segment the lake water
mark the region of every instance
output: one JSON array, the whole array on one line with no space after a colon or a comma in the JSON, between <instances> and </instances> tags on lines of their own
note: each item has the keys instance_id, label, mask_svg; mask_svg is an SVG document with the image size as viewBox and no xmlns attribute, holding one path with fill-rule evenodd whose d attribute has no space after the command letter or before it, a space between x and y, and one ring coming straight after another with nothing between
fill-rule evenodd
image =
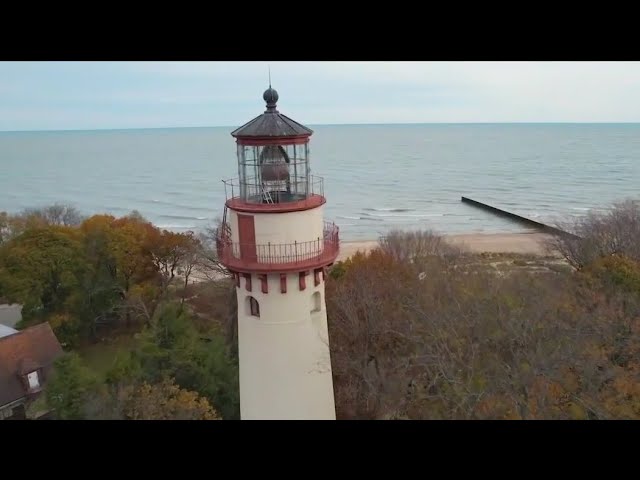
<instances>
[{"instance_id":1,"label":"lake water","mask_svg":"<svg viewBox=\"0 0 640 480\"><path fill-rule=\"evenodd\" d=\"M640 184L640 124L419 124L411 125L335 125L315 126L310 146L312 172L325 178L326 217L341 226L341 237L346 240L371 240L392 228L431 228L444 233L523 231L523 227L460 202L463 195L546 223L585 213L591 209L604 209L621 198L637 198ZM225 195L221 180L237 176L235 140L229 135L234 127L46 132L0 132L0 210L16 212L22 209L58 203L72 204L86 214L106 212L119 216L137 210L159 227L180 231L203 228L222 215Z\"/></svg>"}]
</instances>

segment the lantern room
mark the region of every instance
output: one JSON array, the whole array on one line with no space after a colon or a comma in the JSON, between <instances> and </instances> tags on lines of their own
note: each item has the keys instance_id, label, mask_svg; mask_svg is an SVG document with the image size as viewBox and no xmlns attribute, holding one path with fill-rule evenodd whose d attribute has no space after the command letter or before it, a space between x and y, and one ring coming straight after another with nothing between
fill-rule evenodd
<instances>
[{"instance_id":1,"label":"lantern room","mask_svg":"<svg viewBox=\"0 0 640 480\"><path fill-rule=\"evenodd\" d=\"M278 92L270 86L262 95L266 105L265 112L231 133L237 140L238 173L237 190L233 196L244 203L257 204L283 204L302 201L315 194L322 195L322 182L320 178L314 179L310 174L308 141L313 131L282 114L277 110Z\"/></svg>"}]
</instances>

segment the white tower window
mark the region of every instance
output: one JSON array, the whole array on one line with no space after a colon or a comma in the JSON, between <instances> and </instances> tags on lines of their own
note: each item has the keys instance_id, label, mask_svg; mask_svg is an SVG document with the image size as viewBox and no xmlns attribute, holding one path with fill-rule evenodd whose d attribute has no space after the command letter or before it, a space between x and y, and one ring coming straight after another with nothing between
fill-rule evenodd
<instances>
[{"instance_id":1,"label":"white tower window","mask_svg":"<svg viewBox=\"0 0 640 480\"><path fill-rule=\"evenodd\" d=\"M246 314L251 316L260 317L260 313L259 304L257 300L253 297L251 296L247 296L246 299Z\"/></svg>"},{"instance_id":2,"label":"white tower window","mask_svg":"<svg viewBox=\"0 0 640 480\"><path fill-rule=\"evenodd\" d=\"M311 312L317 312L321 311L321 296L320 292L314 292L311 298Z\"/></svg>"}]
</instances>

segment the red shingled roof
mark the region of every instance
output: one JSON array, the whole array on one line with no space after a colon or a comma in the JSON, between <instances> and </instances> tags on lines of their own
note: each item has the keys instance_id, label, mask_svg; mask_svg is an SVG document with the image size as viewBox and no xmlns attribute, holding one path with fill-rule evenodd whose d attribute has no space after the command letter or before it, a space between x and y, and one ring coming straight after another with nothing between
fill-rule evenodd
<instances>
[{"instance_id":1,"label":"red shingled roof","mask_svg":"<svg viewBox=\"0 0 640 480\"><path fill-rule=\"evenodd\" d=\"M44 383L50 372L53 361L64 353L56 337L48 323L43 323L28 328L11 335L0 338L0 406L13 402L27 395L27 391L20 377L26 367L31 371L40 367L40 382Z\"/></svg>"}]
</instances>

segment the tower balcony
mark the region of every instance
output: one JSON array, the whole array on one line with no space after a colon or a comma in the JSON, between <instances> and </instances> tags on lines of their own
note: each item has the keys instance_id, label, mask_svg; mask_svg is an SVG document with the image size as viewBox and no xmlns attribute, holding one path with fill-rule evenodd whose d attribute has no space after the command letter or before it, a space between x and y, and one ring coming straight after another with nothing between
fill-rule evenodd
<instances>
[{"instance_id":1,"label":"tower balcony","mask_svg":"<svg viewBox=\"0 0 640 480\"><path fill-rule=\"evenodd\" d=\"M218 258L221 263L230 270L247 273L260 273L302 271L329 265L335 262L339 252L339 227L331 222L324 222L323 237L312 241L283 244L249 244L232 242L229 226L224 223L218 230L216 236L216 242Z\"/></svg>"},{"instance_id":2,"label":"tower balcony","mask_svg":"<svg viewBox=\"0 0 640 480\"><path fill-rule=\"evenodd\" d=\"M307 210L323 205L326 201L324 194L324 178L317 176L294 176L266 180L255 177L248 177L244 179L234 179L224 180L226 203L227 207L240 212L266 213L273 212L289 212Z\"/></svg>"}]
</instances>

